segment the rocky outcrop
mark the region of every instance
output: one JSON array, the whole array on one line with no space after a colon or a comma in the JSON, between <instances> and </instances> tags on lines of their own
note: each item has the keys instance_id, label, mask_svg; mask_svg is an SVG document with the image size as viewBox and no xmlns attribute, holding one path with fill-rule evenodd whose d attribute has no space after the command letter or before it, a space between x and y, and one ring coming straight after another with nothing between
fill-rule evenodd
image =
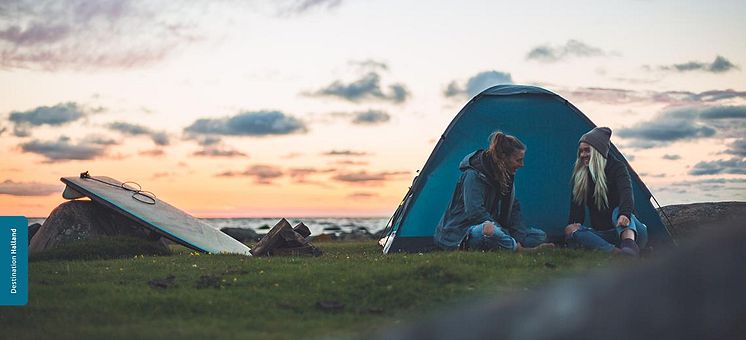
<instances>
[{"instance_id":1,"label":"rocky outcrop","mask_svg":"<svg viewBox=\"0 0 746 340\"><path fill-rule=\"evenodd\" d=\"M85 240L93 240L99 238L121 236L138 238L145 242L155 242L166 251L168 248L163 240L153 241L150 237L150 232L138 224L106 207L91 201L81 201L75 200L61 204L53 210L30 241L29 252L36 253Z\"/></svg>"},{"instance_id":2,"label":"rocky outcrop","mask_svg":"<svg viewBox=\"0 0 746 340\"><path fill-rule=\"evenodd\" d=\"M241 228L225 227L219 230L223 231L222 232L243 243L250 242L257 242L263 237L253 230L248 228Z\"/></svg>"},{"instance_id":3,"label":"rocky outcrop","mask_svg":"<svg viewBox=\"0 0 746 340\"><path fill-rule=\"evenodd\" d=\"M28 226L28 243L30 244L31 241L33 237L38 231L41 227L41 224L39 223L34 223Z\"/></svg>"},{"instance_id":4,"label":"rocky outcrop","mask_svg":"<svg viewBox=\"0 0 746 340\"><path fill-rule=\"evenodd\" d=\"M746 226L746 202L707 202L705 203L697 203L665 206L658 210L661 220L666 224L674 239L681 240L699 232L704 229L710 230L719 226L732 224Z\"/></svg>"},{"instance_id":5,"label":"rocky outcrop","mask_svg":"<svg viewBox=\"0 0 746 340\"><path fill-rule=\"evenodd\" d=\"M301 222L295 228L291 227L288 221L283 218L254 246L251 252L254 256L293 256L308 255L319 256L323 253L320 249L312 245L307 239L311 233L307 226Z\"/></svg>"}]
</instances>

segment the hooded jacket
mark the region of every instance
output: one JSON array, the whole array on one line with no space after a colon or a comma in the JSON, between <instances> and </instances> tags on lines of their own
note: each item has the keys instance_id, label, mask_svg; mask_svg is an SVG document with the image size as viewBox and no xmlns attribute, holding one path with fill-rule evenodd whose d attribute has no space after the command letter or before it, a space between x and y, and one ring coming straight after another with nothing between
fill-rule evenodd
<instances>
[{"instance_id":1,"label":"hooded jacket","mask_svg":"<svg viewBox=\"0 0 746 340\"><path fill-rule=\"evenodd\" d=\"M585 208L588 207L590 214L590 224L594 229L601 230L613 229L616 225L616 221L612 221L612 212L614 208L619 208L619 214L628 217L630 220L633 211L634 201L630 175L624 163L609 155L604 170L606 178L608 207L605 209L597 209L593 196L595 188L595 182L592 180L588 181L587 193L585 205L576 204L572 198L572 192L571 194L569 219L568 224L578 223L583 224L585 219Z\"/></svg>"},{"instance_id":2,"label":"hooded jacket","mask_svg":"<svg viewBox=\"0 0 746 340\"><path fill-rule=\"evenodd\" d=\"M457 249L464 238L469 227L480 224L486 221L496 222L500 226L506 228L516 228L524 225L519 203L515 198L515 189L511 179L509 194L504 196L500 194L499 185L493 176L494 172L483 150L477 150L464 158L458 166L461 173L450 202L437 227L434 237L435 242L441 249L452 250Z\"/></svg>"}]
</instances>

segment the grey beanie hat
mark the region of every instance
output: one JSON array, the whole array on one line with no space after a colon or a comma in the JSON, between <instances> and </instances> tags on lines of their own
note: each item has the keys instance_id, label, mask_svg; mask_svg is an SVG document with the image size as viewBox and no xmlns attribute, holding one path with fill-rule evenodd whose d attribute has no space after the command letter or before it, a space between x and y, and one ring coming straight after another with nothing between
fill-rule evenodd
<instances>
[{"instance_id":1,"label":"grey beanie hat","mask_svg":"<svg viewBox=\"0 0 746 340\"><path fill-rule=\"evenodd\" d=\"M592 130L581 136L579 142L584 142L589 144L599 152L605 158L607 158L610 145L610 139L612 132L611 128L605 127L596 127L592 129Z\"/></svg>"}]
</instances>

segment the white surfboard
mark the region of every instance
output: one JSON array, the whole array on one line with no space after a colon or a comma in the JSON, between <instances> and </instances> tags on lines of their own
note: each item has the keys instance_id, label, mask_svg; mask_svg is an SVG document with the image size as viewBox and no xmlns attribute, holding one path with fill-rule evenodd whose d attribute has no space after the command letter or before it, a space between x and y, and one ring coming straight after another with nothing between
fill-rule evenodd
<instances>
[{"instance_id":1,"label":"white surfboard","mask_svg":"<svg viewBox=\"0 0 746 340\"><path fill-rule=\"evenodd\" d=\"M75 199L85 196L96 202L108 207L131 219L141 225L173 241L195 250L210 253L233 253L251 256L250 248L217 229L177 208L147 193L123 188L121 182L105 176L81 176L77 177L64 177L60 180L67 185L62 197L69 199ZM131 185L126 187L132 189Z\"/></svg>"}]
</instances>

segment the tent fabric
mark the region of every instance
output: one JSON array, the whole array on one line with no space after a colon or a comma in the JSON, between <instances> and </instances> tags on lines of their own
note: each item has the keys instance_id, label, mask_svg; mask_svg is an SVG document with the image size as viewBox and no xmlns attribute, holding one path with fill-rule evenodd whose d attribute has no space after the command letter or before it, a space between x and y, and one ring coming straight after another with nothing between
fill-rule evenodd
<instances>
[{"instance_id":1,"label":"tent fabric","mask_svg":"<svg viewBox=\"0 0 746 340\"><path fill-rule=\"evenodd\" d=\"M570 177L580 136L596 126L583 113L566 100L551 91L535 86L511 85L499 85L487 89L470 100L448 126L387 226L388 233L383 253L403 251L418 252L434 249L432 238L436 227L449 201L459 175L458 164L465 155L477 149L488 147L488 136L496 129L517 137L527 146L524 167L516 173L516 195L520 202L525 220L529 226L541 228L546 232L551 240L561 240L568 216L570 203ZM650 201L652 194L613 143L609 152L626 164L631 175L636 215L648 228L650 246L655 247L672 244L671 236Z\"/></svg>"}]
</instances>

